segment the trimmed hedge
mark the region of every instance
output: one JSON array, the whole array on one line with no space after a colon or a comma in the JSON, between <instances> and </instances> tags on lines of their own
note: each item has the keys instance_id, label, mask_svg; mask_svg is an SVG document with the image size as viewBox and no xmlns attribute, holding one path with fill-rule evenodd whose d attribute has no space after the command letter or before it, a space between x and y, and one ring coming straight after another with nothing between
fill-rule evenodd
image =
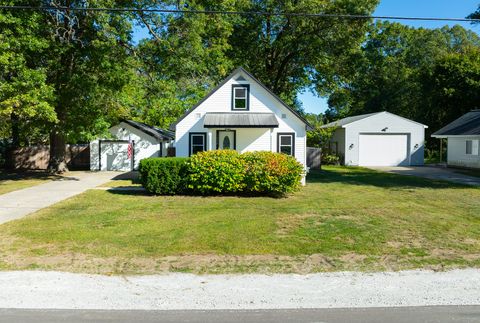
<instances>
[{"instance_id":1,"label":"trimmed hedge","mask_svg":"<svg viewBox=\"0 0 480 323\"><path fill-rule=\"evenodd\" d=\"M185 183L186 163L189 158L174 157L172 158L152 158L142 159L139 165L140 181L143 187L149 192L153 194L164 195L173 195L183 193L185 190Z\"/></svg>"},{"instance_id":2,"label":"trimmed hedge","mask_svg":"<svg viewBox=\"0 0 480 323\"><path fill-rule=\"evenodd\" d=\"M150 193L164 195L172 195L181 193L199 195L226 194L271 195L280 195L298 190L304 171L303 167L294 157L283 154L263 151L259 152L249 152L241 154L233 150L215 150L198 153L189 158L153 158L145 159L140 162L140 175L141 183Z\"/></svg>"}]
</instances>

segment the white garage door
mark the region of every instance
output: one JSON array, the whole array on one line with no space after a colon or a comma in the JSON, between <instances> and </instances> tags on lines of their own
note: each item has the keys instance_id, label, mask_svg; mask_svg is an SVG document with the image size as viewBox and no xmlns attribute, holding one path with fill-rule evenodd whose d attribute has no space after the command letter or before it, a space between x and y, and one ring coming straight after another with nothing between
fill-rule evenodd
<instances>
[{"instance_id":1,"label":"white garage door","mask_svg":"<svg viewBox=\"0 0 480 323\"><path fill-rule=\"evenodd\" d=\"M408 149L408 135L404 134L361 134L359 138L359 166L409 166Z\"/></svg>"},{"instance_id":2,"label":"white garage door","mask_svg":"<svg viewBox=\"0 0 480 323\"><path fill-rule=\"evenodd\" d=\"M101 170L114 171L130 171L132 166L131 165L132 161L128 154L128 142L118 142L108 141L106 142L101 142Z\"/></svg>"}]
</instances>

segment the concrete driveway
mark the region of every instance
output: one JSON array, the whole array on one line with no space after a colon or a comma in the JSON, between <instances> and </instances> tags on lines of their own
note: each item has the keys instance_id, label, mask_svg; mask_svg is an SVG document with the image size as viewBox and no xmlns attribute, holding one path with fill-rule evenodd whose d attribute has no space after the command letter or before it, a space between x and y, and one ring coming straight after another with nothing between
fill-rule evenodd
<instances>
[{"instance_id":1,"label":"concrete driveway","mask_svg":"<svg viewBox=\"0 0 480 323\"><path fill-rule=\"evenodd\" d=\"M40 209L47 207L63 200L82 193L89 189L93 188L106 182L122 173L110 172L73 172L72 175L65 176L57 180L54 180L47 183L15 191L0 195L0 224L23 217Z\"/></svg>"},{"instance_id":2,"label":"concrete driveway","mask_svg":"<svg viewBox=\"0 0 480 323\"><path fill-rule=\"evenodd\" d=\"M476 186L480 186L480 178L466 175L459 173L454 169L438 166L411 166L409 167L368 167L370 168L379 171L396 174L414 176L437 180L442 180L451 182L461 184Z\"/></svg>"}]
</instances>

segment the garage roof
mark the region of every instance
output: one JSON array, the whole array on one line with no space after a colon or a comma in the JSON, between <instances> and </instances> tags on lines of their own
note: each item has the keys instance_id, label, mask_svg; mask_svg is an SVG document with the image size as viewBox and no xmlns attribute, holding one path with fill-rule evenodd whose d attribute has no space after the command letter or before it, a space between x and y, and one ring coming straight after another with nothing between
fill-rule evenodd
<instances>
[{"instance_id":1,"label":"garage roof","mask_svg":"<svg viewBox=\"0 0 480 323\"><path fill-rule=\"evenodd\" d=\"M409 119L390 113L386 111L381 111L383 112L379 112L348 117L347 117L324 125L320 127L323 128L343 127L355 122L380 114L389 114L406 120L423 126L426 128L428 128L427 126Z\"/></svg>"},{"instance_id":2,"label":"garage roof","mask_svg":"<svg viewBox=\"0 0 480 323\"><path fill-rule=\"evenodd\" d=\"M242 128L275 128L279 126L279 122L273 113L206 113L204 120L204 127L207 128L223 127Z\"/></svg>"},{"instance_id":3,"label":"garage roof","mask_svg":"<svg viewBox=\"0 0 480 323\"><path fill-rule=\"evenodd\" d=\"M131 120L123 120L121 121L125 123L149 135L160 140L173 140L175 136L173 132L148 125L147 124Z\"/></svg>"},{"instance_id":4,"label":"garage roof","mask_svg":"<svg viewBox=\"0 0 480 323\"><path fill-rule=\"evenodd\" d=\"M480 135L480 110L474 110L467 113L446 126L442 128L436 132L432 134L433 137L452 136L461 136L476 135Z\"/></svg>"}]
</instances>

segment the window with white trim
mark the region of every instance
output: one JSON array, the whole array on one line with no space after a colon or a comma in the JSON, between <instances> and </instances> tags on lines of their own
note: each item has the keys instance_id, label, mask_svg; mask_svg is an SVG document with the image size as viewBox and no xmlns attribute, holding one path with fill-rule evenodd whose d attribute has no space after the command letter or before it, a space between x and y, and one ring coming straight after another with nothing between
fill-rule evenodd
<instances>
[{"instance_id":1,"label":"window with white trim","mask_svg":"<svg viewBox=\"0 0 480 323\"><path fill-rule=\"evenodd\" d=\"M190 150L189 154L192 155L202 151L206 151L206 133L190 133Z\"/></svg>"},{"instance_id":2,"label":"window with white trim","mask_svg":"<svg viewBox=\"0 0 480 323\"><path fill-rule=\"evenodd\" d=\"M466 140L466 155L479 155L480 151L480 141L478 140Z\"/></svg>"},{"instance_id":3,"label":"window with white trim","mask_svg":"<svg viewBox=\"0 0 480 323\"><path fill-rule=\"evenodd\" d=\"M466 140L466 155L472 155L473 153L473 141L471 140Z\"/></svg>"},{"instance_id":4,"label":"window with white trim","mask_svg":"<svg viewBox=\"0 0 480 323\"><path fill-rule=\"evenodd\" d=\"M233 85L232 86L232 110L249 110L249 85L235 84Z\"/></svg>"},{"instance_id":5,"label":"window with white trim","mask_svg":"<svg viewBox=\"0 0 480 323\"><path fill-rule=\"evenodd\" d=\"M293 156L295 155L295 144L294 142L295 138L295 134L293 133L278 133L277 138L277 150L278 152Z\"/></svg>"}]
</instances>

